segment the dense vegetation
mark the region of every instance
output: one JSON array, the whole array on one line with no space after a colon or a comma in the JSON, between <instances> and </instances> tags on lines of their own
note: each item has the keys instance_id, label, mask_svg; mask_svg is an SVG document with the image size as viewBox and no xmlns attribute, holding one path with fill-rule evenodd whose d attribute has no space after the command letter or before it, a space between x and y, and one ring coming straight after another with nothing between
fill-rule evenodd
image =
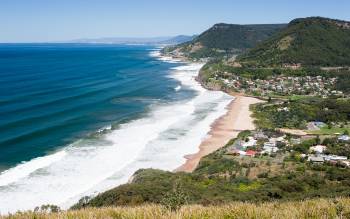
<instances>
[{"instance_id":1,"label":"dense vegetation","mask_svg":"<svg viewBox=\"0 0 350 219\"><path fill-rule=\"evenodd\" d=\"M200 163L196 170L192 173L184 173L180 172L176 173L151 169L146 169L137 171L131 183L119 186L111 190L105 192L90 200L83 200L73 207L75 209L85 207L120 206L128 205L138 205L146 203L164 203L164 199L171 194L175 195L180 193L186 195L185 199L187 204L201 204L206 205L227 203L233 201L244 201L257 202L277 200L299 200L307 198L324 197L349 196L350 174L349 169L325 165L321 166L309 164L293 155L278 154L274 157L263 156L258 158L241 158L226 154L226 147L233 143L231 141L223 148L201 159Z\"/></svg>"},{"instance_id":2,"label":"dense vegetation","mask_svg":"<svg viewBox=\"0 0 350 219\"><path fill-rule=\"evenodd\" d=\"M328 154L330 154L342 156L350 157L350 145L348 142L340 141L335 137L325 138L325 139L321 141L322 140L318 137L319 138L314 138L307 140L304 141L299 144L294 146L293 150L298 153L308 154L310 151L310 147L313 146L321 144L327 147L326 151L323 153Z\"/></svg>"},{"instance_id":3,"label":"dense vegetation","mask_svg":"<svg viewBox=\"0 0 350 219\"><path fill-rule=\"evenodd\" d=\"M165 219L176 219L180 218L189 219L218 218L243 219L259 218L259 219L282 218L288 218L292 219L303 218L350 218L350 198L338 198L336 199L317 199L301 201L277 202L269 202L260 204L241 202L233 202L229 204L214 206L187 205L176 211L170 211L159 205L145 205L134 207L116 207L94 208L89 208L71 211L64 211L56 213L34 212L28 212L18 213L5 218L13 219L22 218L44 218L55 219L60 218L64 219L69 218L77 218L81 219L92 218L117 218L130 219L139 218L152 219L156 218Z\"/></svg>"},{"instance_id":4,"label":"dense vegetation","mask_svg":"<svg viewBox=\"0 0 350 219\"><path fill-rule=\"evenodd\" d=\"M191 58L196 58L211 57L222 56L230 54L238 54L244 51L249 48L253 48L257 43L262 41L270 37L271 35L285 26L284 24L249 25L245 25L227 24L221 23L215 25L198 36L191 41L179 45L174 47L169 47L164 50L168 52L178 49L182 52L187 56Z\"/></svg>"},{"instance_id":5,"label":"dense vegetation","mask_svg":"<svg viewBox=\"0 0 350 219\"><path fill-rule=\"evenodd\" d=\"M288 26L251 50L249 52L238 57L238 61L248 66L280 66L285 63L299 63L305 66L350 66L350 23L345 21L335 20L327 18L317 17L311 17L307 18L296 19L290 22Z\"/></svg>"},{"instance_id":6,"label":"dense vegetation","mask_svg":"<svg viewBox=\"0 0 350 219\"><path fill-rule=\"evenodd\" d=\"M339 123L346 124L350 119L350 99L332 98L323 99L321 98L310 97L308 98L297 99L293 101L287 101L281 104L256 105L254 109L254 115L257 119L256 123L259 127L269 129L280 128L285 127L302 129L306 128L306 123L312 121L318 121L326 123L330 126L334 123Z\"/></svg>"}]
</instances>

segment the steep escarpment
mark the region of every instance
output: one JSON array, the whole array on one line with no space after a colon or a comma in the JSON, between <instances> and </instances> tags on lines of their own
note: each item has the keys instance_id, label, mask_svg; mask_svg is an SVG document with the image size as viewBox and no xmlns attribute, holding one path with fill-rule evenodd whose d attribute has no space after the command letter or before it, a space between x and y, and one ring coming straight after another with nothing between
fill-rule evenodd
<instances>
[{"instance_id":1,"label":"steep escarpment","mask_svg":"<svg viewBox=\"0 0 350 219\"><path fill-rule=\"evenodd\" d=\"M241 63L245 65L260 67L263 66L288 66L294 65L297 66L350 66L350 22L320 17L310 17L308 18L301 18L293 20L289 23L287 27L283 29L268 39L246 53L236 58Z\"/></svg>"},{"instance_id":2,"label":"steep escarpment","mask_svg":"<svg viewBox=\"0 0 350 219\"><path fill-rule=\"evenodd\" d=\"M219 23L205 31L191 41L174 46L165 48L163 52L178 56L182 56L193 59L212 57L220 57L235 54L239 54L255 46L261 41L265 40L284 27L285 27L285 24L269 24L247 25L229 24Z\"/></svg>"}]
</instances>

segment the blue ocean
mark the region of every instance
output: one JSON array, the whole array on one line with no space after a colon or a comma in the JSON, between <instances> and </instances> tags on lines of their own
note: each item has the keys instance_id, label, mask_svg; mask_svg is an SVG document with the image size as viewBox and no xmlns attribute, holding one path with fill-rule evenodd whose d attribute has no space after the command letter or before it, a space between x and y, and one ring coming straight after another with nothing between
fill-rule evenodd
<instances>
[{"instance_id":1,"label":"blue ocean","mask_svg":"<svg viewBox=\"0 0 350 219\"><path fill-rule=\"evenodd\" d=\"M0 44L0 212L4 213L33 208L42 204L55 204L64 208L68 207L83 196L92 195L126 182L138 168L158 168L168 170L173 170L184 162L184 155L196 152L200 143L210 129L210 124L217 118L225 113L225 107L233 99L222 92L205 90L194 79L203 63L187 63L159 56L159 49L154 46L134 45L70 44Z\"/></svg>"}]
</instances>

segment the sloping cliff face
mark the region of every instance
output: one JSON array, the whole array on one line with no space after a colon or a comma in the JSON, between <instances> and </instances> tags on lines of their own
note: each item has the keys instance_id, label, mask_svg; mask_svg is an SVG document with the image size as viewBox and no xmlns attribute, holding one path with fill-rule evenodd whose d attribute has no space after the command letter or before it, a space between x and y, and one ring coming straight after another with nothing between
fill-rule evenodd
<instances>
[{"instance_id":1,"label":"sloping cliff face","mask_svg":"<svg viewBox=\"0 0 350 219\"><path fill-rule=\"evenodd\" d=\"M350 66L350 23L346 21L337 20L321 17L298 18L290 22L287 27L283 29L265 41L246 53L237 57L238 61L243 64L253 66L283 66L293 65L308 66Z\"/></svg>"},{"instance_id":2,"label":"sloping cliff face","mask_svg":"<svg viewBox=\"0 0 350 219\"><path fill-rule=\"evenodd\" d=\"M285 24L272 24L250 25L243 25L219 23L205 31L191 41L174 46L167 47L162 51L178 56L182 56L193 59L197 59L211 57L220 57L235 54L239 54L255 46L260 42L268 38L286 26Z\"/></svg>"}]
</instances>

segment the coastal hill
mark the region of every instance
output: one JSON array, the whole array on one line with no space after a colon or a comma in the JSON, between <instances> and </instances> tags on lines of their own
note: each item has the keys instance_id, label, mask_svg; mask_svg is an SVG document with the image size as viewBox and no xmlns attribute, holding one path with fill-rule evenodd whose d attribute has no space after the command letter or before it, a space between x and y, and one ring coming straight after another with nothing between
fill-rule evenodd
<instances>
[{"instance_id":1,"label":"coastal hill","mask_svg":"<svg viewBox=\"0 0 350 219\"><path fill-rule=\"evenodd\" d=\"M192 40L197 36L195 35L190 35L192 36L184 35L178 35L176 36L175 36L169 39L157 42L159 43L157 44L165 44L174 45L184 43Z\"/></svg>"},{"instance_id":2,"label":"coastal hill","mask_svg":"<svg viewBox=\"0 0 350 219\"><path fill-rule=\"evenodd\" d=\"M165 48L165 52L188 57L189 58L202 58L219 56L223 56L229 54L239 54L250 48L253 48L258 43L268 38L276 32L286 26L285 24L269 24L247 25L229 24L219 23L205 31L191 41L174 46Z\"/></svg>"},{"instance_id":3,"label":"coastal hill","mask_svg":"<svg viewBox=\"0 0 350 219\"><path fill-rule=\"evenodd\" d=\"M238 61L244 64L252 66L280 66L286 64L292 64L306 66L350 66L350 22L320 17L309 17L307 18L301 18L293 20L289 23L287 27L283 29L276 34L248 52L236 58Z\"/></svg>"}]
</instances>

